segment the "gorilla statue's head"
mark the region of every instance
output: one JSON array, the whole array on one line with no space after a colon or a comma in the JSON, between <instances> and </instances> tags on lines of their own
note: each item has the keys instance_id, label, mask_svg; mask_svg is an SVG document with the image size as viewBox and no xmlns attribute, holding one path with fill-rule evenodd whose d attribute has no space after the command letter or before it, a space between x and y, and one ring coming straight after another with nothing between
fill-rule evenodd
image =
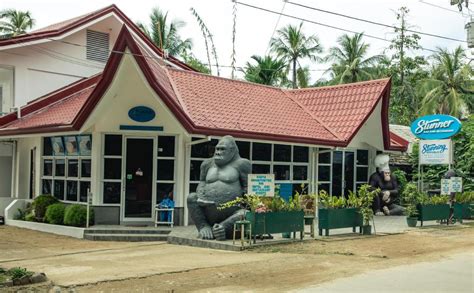
<instances>
[{"instance_id":1,"label":"gorilla statue's head","mask_svg":"<svg viewBox=\"0 0 474 293\"><path fill-rule=\"evenodd\" d=\"M240 157L238 148L234 139L232 136L223 136L225 137L221 138L215 148L214 159L216 165L220 166L224 166L230 162Z\"/></svg>"}]
</instances>

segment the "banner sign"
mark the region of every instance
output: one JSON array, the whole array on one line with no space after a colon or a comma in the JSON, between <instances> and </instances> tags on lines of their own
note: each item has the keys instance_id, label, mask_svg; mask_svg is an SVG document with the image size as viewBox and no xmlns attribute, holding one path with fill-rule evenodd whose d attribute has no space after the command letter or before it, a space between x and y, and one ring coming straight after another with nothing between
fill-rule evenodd
<instances>
[{"instance_id":1,"label":"banner sign","mask_svg":"<svg viewBox=\"0 0 474 293\"><path fill-rule=\"evenodd\" d=\"M429 115L421 117L415 120L411 125L411 132L416 136L421 139L433 140L434 139L443 139L448 138L454 135L460 131L461 127L461 122L457 118L447 115L438 114L434 115Z\"/></svg>"},{"instance_id":2,"label":"banner sign","mask_svg":"<svg viewBox=\"0 0 474 293\"><path fill-rule=\"evenodd\" d=\"M275 188L274 183L274 174L249 174L248 177L248 194L254 194L259 196L272 197L274 196L274 192Z\"/></svg>"},{"instance_id":3,"label":"banner sign","mask_svg":"<svg viewBox=\"0 0 474 293\"><path fill-rule=\"evenodd\" d=\"M419 144L419 163L422 165L431 165L448 164L452 164L452 144L450 139L443 140L421 140Z\"/></svg>"}]
</instances>

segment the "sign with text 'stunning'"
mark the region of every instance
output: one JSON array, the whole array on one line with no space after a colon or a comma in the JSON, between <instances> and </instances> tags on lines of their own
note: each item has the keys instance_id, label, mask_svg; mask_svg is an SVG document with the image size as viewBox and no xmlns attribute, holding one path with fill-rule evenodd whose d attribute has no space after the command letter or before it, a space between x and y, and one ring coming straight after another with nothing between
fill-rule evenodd
<instances>
[{"instance_id":1,"label":"sign with text 'stunning'","mask_svg":"<svg viewBox=\"0 0 474 293\"><path fill-rule=\"evenodd\" d=\"M452 164L452 144L450 139L443 140L421 140L419 146L419 163L422 165Z\"/></svg>"},{"instance_id":2,"label":"sign with text 'stunning'","mask_svg":"<svg viewBox=\"0 0 474 293\"><path fill-rule=\"evenodd\" d=\"M443 139L448 138L458 133L461 128L461 122L457 118L447 115L437 114L435 115L429 115L421 117L415 120L411 125L411 132L416 136L421 139Z\"/></svg>"}]
</instances>

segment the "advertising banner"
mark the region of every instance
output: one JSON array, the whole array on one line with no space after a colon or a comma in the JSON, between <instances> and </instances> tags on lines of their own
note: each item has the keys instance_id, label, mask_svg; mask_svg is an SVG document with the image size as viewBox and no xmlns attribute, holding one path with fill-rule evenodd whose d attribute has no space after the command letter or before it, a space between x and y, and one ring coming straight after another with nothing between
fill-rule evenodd
<instances>
[{"instance_id":1,"label":"advertising banner","mask_svg":"<svg viewBox=\"0 0 474 293\"><path fill-rule=\"evenodd\" d=\"M438 114L434 115L429 115L421 117L415 120L411 125L411 130L414 135L421 139L431 140L440 139L445 139L450 137L456 134L460 131L461 127L461 122L455 117L447 115Z\"/></svg>"},{"instance_id":2,"label":"advertising banner","mask_svg":"<svg viewBox=\"0 0 474 293\"><path fill-rule=\"evenodd\" d=\"M431 165L448 164L452 164L452 143L450 139L443 140L421 140L419 144L419 161L420 165Z\"/></svg>"},{"instance_id":3,"label":"advertising banner","mask_svg":"<svg viewBox=\"0 0 474 293\"><path fill-rule=\"evenodd\" d=\"M259 196L272 197L274 196L274 188L275 190L274 181L274 174L249 174L248 177L248 194L254 194Z\"/></svg>"}]
</instances>

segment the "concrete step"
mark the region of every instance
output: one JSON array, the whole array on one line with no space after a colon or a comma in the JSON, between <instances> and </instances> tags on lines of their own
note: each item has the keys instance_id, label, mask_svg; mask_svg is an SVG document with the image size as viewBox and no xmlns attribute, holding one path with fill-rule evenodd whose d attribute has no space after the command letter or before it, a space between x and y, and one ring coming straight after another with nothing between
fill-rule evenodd
<instances>
[{"instance_id":1,"label":"concrete step","mask_svg":"<svg viewBox=\"0 0 474 293\"><path fill-rule=\"evenodd\" d=\"M165 235L169 234L172 230L159 229L155 228L139 229L103 229L105 228L97 229L92 228L84 230L84 234L140 234Z\"/></svg>"},{"instance_id":2,"label":"concrete step","mask_svg":"<svg viewBox=\"0 0 474 293\"><path fill-rule=\"evenodd\" d=\"M131 242L152 241L167 241L168 235L160 234L101 234L95 233L93 234L85 234L84 239L96 241L118 241Z\"/></svg>"}]
</instances>

